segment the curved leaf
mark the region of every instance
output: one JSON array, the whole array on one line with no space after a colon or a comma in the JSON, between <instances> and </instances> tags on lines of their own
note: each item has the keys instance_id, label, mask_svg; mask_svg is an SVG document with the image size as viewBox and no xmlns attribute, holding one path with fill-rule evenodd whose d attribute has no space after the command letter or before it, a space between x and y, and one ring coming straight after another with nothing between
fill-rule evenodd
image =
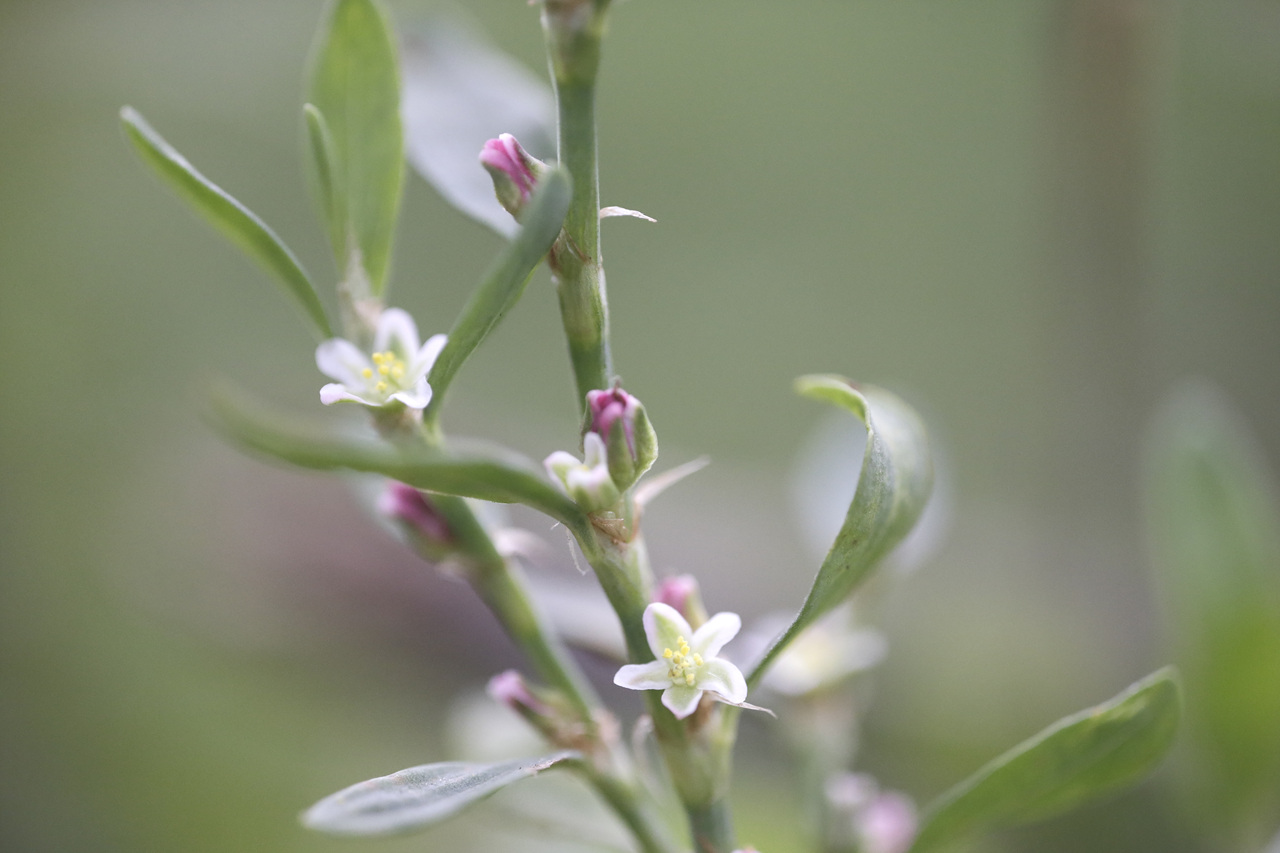
<instances>
[{"instance_id":1,"label":"curved leaf","mask_svg":"<svg viewBox=\"0 0 1280 853\"><path fill-rule=\"evenodd\" d=\"M331 176L338 201L331 209L344 215L346 221L330 230L343 235L341 247L335 246L340 270L347 270L354 253L358 253L374 296L382 294L391 258L391 247L402 194L404 171L404 146L400 114L400 77L395 43L381 6L373 0L335 0L314 52L311 77L310 100L326 121L332 142Z\"/></svg>"},{"instance_id":2,"label":"curved leaf","mask_svg":"<svg viewBox=\"0 0 1280 853\"><path fill-rule=\"evenodd\" d=\"M559 233L571 199L571 183L567 172L556 166L548 171L540 181L524 213L524 226L499 257L462 312L449 334L447 343L430 372L429 382L433 390L433 398L425 414L428 422L432 421L442 404L445 392L463 363L518 300L538 263L545 257Z\"/></svg>"},{"instance_id":3,"label":"curved leaf","mask_svg":"<svg viewBox=\"0 0 1280 853\"><path fill-rule=\"evenodd\" d=\"M354 836L379 836L419 830L446 819L503 788L556 766L581 761L581 754L571 751L564 751L536 759L528 759L492 764L449 762L418 766L356 784L321 800L303 814L302 821L307 828L335 835Z\"/></svg>"},{"instance_id":4,"label":"curved leaf","mask_svg":"<svg viewBox=\"0 0 1280 853\"><path fill-rule=\"evenodd\" d=\"M943 796L927 809L911 853L923 853L986 830L1043 820L1069 811L1088 801L1133 784L1149 773L1164 757L1173 743L1180 717L1181 693L1174 670L1167 668L1147 676L1107 703L1070 715L997 758Z\"/></svg>"},{"instance_id":5,"label":"curved leaf","mask_svg":"<svg viewBox=\"0 0 1280 853\"><path fill-rule=\"evenodd\" d=\"M338 167L332 134L322 113L315 105L308 103L303 108L316 192L319 198L329 235L330 244L339 268L345 268L346 214L343 197L338 188Z\"/></svg>"},{"instance_id":6,"label":"curved leaf","mask_svg":"<svg viewBox=\"0 0 1280 853\"><path fill-rule=\"evenodd\" d=\"M894 546L904 538L921 515L932 489L933 471L925 428L916 413L896 395L874 386L856 387L840 376L816 375L798 378L795 385L798 393L843 407L862 419L867 428L867 442L857 488L841 529L818 572L805 603L787 631L772 646L747 679L751 685L757 683L774 659L799 633L850 596Z\"/></svg>"},{"instance_id":7,"label":"curved leaf","mask_svg":"<svg viewBox=\"0 0 1280 853\"><path fill-rule=\"evenodd\" d=\"M405 37L402 48L404 67L404 115L408 157L412 166L455 208L509 238L516 233L517 224L496 199L491 178L477 160L484 142L505 132L515 135L530 152L544 160L554 155L554 101L549 85L459 22L441 18Z\"/></svg>"},{"instance_id":8,"label":"curved leaf","mask_svg":"<svg viewBox=\"0 0 1280 853\"><path fill-rule=\"evenodd\" d=\"M237 200L204 176L170 145L132 107L121 109L120 117L124 131L146 164L207 220L226 235L232 242L280 281L314 325L321 338L332 337L332 332L325 311L307 274L296 257L264 222Z\"/></svg>"},{"instance_id":9,"label":"curved leaf","mask_svg":"<svg viewBox=\"0 0 1280 853\"><path fill-rule=\"evenodd\" d=\"M240 446L310 470L348 470L380 474L425 490L500 503L520 503L538 510L563 523L582 541L591 535L591 523L577 505L547 481L544 474L516 454L489 446L463 453L446 452L420 444L395 444L336 435L261 414L224 388L214 392L210 416L216 427Z\"/></svg>"}]
</instances>

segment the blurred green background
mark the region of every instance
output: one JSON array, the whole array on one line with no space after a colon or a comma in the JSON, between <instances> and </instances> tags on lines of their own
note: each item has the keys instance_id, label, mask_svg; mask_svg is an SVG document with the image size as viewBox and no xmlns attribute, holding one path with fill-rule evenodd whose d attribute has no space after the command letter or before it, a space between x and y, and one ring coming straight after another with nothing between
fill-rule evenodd
<instances>
[{"instance_id":1,"label":"blurred green background","mask_svg":"<svg viewBox=\"0 0 1280 853\"><path fill-rule=\"evenodd\" d=\"M1172 657L1162 640L1143 539L1140 475L1146 427L1173 383L1190 374L1216 382L1251 426L1273 471L1280 448L1280 6L1271 0L1017 0L752 3L631 0L615 6L600 90L602 200L652 214L659 224L614 220L604 226L617 368L652 413L668 466L708 452L715 464L654 507L646 527L658 570L699 574L710 606L754 617L801 599L818 561L797 530L788 490L793 468L822 413L789 392L795 374L828 370L898 389L926 413L943 454L945 523L934 550L888 594L879 617L892 642L867 730L863 766L924 801L1055 718L1105 698ZM333 276L302 174L301 71L323 4L307 1L5 0L0 6L0 611L0 849L19 851L493 850L484 809L431 835L369 846L309 836L294 815L314 800L351 781L469 752L447 724L452 698L520 660L461 585L430 572L362 515L342 480L286 472L236 455L197 417L205 383L223 375L282 406L315 415L318 384L308 332L266 278L194 217L136 162L116 126L119 106L132 103L199 168L267 219L322 281ZM458 379L448 426L504 442L538 458L574 442L574 402L550 282L539 272L521 305ZM445 330L499 244L410 176L391 293L430 332ZM1128 795L1044 826L991 839L991 851L1199 851L1171 797L1167 770ZM795 826L775 730L754 719L741 784L744 841L784 853ZM513 0L467 5L498 43L534 69L543 68L537 10ZM530 518L551 547L534 572L583 587L557 532ZM433 4L391 2L400 22L423 20Z\"/></svg>"}]
</instances>

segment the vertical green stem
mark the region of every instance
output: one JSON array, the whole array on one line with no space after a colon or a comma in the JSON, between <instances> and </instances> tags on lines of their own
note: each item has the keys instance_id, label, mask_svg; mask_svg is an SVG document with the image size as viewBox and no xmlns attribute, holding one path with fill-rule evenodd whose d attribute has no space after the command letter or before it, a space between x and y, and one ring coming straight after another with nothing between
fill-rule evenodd
<instances>
[{"instance_id":1,"label":"vertical green stem","mask_svg":"<svg viewBox=\"0 0 1280 853\"><path fill-rule=\"evenodd\" d=\"M586 392L607 387L612 374L607 303L600 242L595 95L605 5L578 0L547 0L544 5L543 19L558 109L558 158L573 178L573 198L564 225L564 237L552 251L552 265L580 406L585 406Z\"/></svg>"}]
</instances>

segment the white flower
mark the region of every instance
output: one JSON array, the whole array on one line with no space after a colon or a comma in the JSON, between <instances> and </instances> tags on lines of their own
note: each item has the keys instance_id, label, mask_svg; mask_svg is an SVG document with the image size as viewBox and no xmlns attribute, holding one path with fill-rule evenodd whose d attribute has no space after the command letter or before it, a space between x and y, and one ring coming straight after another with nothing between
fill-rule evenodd
<instances>
[{"instance_id":1,"label":"white flower","mask_svg":"<svg viewBox=\"0 0 1280 853\"><path fill-rule=\"evenodd\" d=\"M662 702L678 719L688 717L696 710L704 692L710 692L731 704L739 705L744 702L748 689L742 672L731 663L715 655L737 634L741 626L741 619L737 614L725 612L715 614L695 632L679 612L664 603L652 603L644 610L643 621L650 649L657 659L649 663L624 665L614 677L615 685L638 690L663 690Z\"/></svg>"},{"instance_id":2,"label":"white flower","mask_svg":"<svg viewBox=\"0 0 1280 853\"><path fill-rule=\"evenodd\" d=\"M555 451L545 459L544 464L550 477L571 498L588 512L614 506L620 499L621 495L610 475L604 440L595 432L588 432L584 437L584 459L580 461L570 453L563 451Z\"/></svg>"},{"instance_id":3,"label":"white flower","mask_svg":"<svg viewBox=\"0 0 1280 853\"><path fill-rule=\"evenodd\" d=\"M429 404L432 392L425 378L447 341L444 334L434 335L420 346L417 326L409 313L397 308L382 310L376 325L372 353L367 355L353 343L343 338L332 338L320 344L316 351L316 364L321 372L338 382L325 385L320 392L321 400L326 406L340 401L352 401L379 408L395 401L411 409L421 410Z\"/></svg>"}]
</instances>

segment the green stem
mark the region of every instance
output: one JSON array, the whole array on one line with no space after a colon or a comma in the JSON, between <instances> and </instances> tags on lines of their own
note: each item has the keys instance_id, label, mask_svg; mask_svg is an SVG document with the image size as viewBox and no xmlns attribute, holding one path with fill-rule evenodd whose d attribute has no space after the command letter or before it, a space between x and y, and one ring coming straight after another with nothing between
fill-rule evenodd
<instances>
[{"instance_id":1,"label":"green stem","mask_svg":"<svg viewBox=\"0 0 1280 853\"><path fill-rule=\"evenodd\" d=\"M714 800L704 805L687 807L696 853L732 853L736 846L730 810L727 799L722 797Z\"/></svg>"},{"instance_id":2,"label":"green stem","mask_svg":"<svg viewBox=\"0 0 1280 853\"><path fill-rule=\"evenodd\" d=\"M662 824L651 800L645 794L638 794L634 787L621 782L616 776L589 772L588 778L601 796L612 808L632 833L644 853L679 853L679 848L659 828Z\"/></svg>"},{"instance_id":3,"label":"green stem","mask_svg":"<svg viewBox=\"0 0 1280 853\"><path fill-rule=\"evenodd\" d=\"M569 171L573 182L573 198L565 220L563 238L552 251L552 265L580 406L584 408L587 391L608 387L612 373L607 303L600 242L595 91L606 2L590 6L577 0L550 0L544 4L543 20L557 101L559 162Z\"/></svg>"}]
</instances>

